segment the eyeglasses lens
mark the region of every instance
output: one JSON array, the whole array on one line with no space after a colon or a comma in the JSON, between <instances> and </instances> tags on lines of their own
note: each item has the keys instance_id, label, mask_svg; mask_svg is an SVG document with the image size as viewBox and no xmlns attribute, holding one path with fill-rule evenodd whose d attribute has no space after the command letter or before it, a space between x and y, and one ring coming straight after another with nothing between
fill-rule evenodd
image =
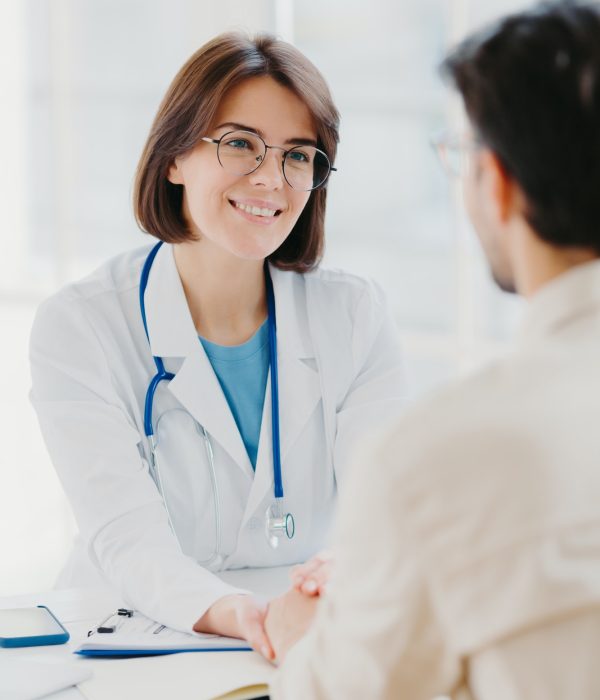
<instances>
[{"instance_id":1,"label":"eyeglasses lens","mask_svg":"<svg viewBox=\"0 0 600 700\"><path fill-rule=\"evenodd\" d=\"M297 146L286 152L283 161L283 175L290 186L296 190L309 191L318 187L325 182L330 172L330 163L326 154L313 146ZM233 174L240 175L247 175L256 170L264 160L266 152L266 145L259 136L251 132L241 131L236 131L225 135L219 144L217 153L219 161L224 169Z\"/></svg>"},{"instance_id":2,"label":"eyeglasses lens","mask_svg":"<svg viewBox=\"0 0 600 700\"><path fill-rule=\"evenodd\" d=\"M284 175L289 184L295 189L307 191L317 188L324 183L328 176L330 171L330 165L329 160L326 154L313 146L298 146L287 152L284 159Z\"/></svg>"},{"instance_id":3,"label":"eyeglasses lens","mask_svg":"<svg viewBox=\"0 0 600 700\"><path fill-rule=\"evenodd\" d=\"M461 138L454 135L444 135L434 138L432 142L442 166L447 174L454 178L461 178L469 174L472 166L473 157L478 148L478 143L471 139Z\"/></svg>"},{"instance_id":4,"label":"eyeglasses lens","mask_svg":"<svg viewBox=\"0 0 600 700\"><path fill-rule=\"evenodd\" d=\"M453 177L459 177L463 171L463 167L464 155L461 150L456 144L450 143L440 143L437 147L438 156L443 167L447 174Z\"/></svg>"},{"instance_id":5,"label":"eyeglasses lens","mask_svg":"<svg viewBox=\"0 0 600 700\"><path fill-rule=\"evenodd\" d=\"M240 175L245 175L250 173L257 169L263 160L265 155L266 150L264 142L257 135L250 132L240 131L236 131L225 135L219 144L217 153L219 161L224 169L233 174Z\"/></svg>"}]
</instances>

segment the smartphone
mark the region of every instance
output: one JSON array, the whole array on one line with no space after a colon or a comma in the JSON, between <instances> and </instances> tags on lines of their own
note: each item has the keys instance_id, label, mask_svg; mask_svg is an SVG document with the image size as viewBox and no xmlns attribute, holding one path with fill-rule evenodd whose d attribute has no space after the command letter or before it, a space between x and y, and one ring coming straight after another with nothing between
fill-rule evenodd
<instances>
[{"instance_id":1,"label":"smartphone","mask_svg":"<svg viewBox=\"0 0 600 700\"><path fill-rule=\"evenodd\" d=\"M62 644L67 642L70 636L68 632L55 616L46 606L41 605L36 607L25 608L5 609L0 610L0 647L18 647Z\"/></svg>"}]
</instances>

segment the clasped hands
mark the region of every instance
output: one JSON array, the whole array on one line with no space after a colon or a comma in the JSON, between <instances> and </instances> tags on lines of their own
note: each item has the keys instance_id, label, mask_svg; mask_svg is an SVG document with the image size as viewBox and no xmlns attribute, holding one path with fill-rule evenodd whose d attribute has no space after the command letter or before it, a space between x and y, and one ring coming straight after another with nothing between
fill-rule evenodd
<instances>
[{"instance_id":1,"label":"clasped hands","mask_svg":"<svg viewBox=\"0 0 600 700\"><path fill-rule=\"evenodd\" d=\"M269 604L265 620L265 630L275 655L270 660L282 661L290 648L304 635L312 623L320 599L325 593L330 579L333 562L330 553L322 552L304 564L294 567L291 572L292 587L284 594L272 600Z\"/></svg>"},{"instance_id":2,"label":"clasped hands","mask_svg":"<svg viewBox=\"0 0 600 700\"><path fill-rule=\"evenodd\" d=\"M294 567L291 572L291 588L285 593L266 604L249 595L238 594L226 596L215 602L194 626L195 631L211 633L245 639L253 649L262 654L267 660L281 662L290 647L304 635L312 623L320 597L325 593L330 577L332 562L331 556L326 552L322 552L304 564Z\"/></svg>"}]
</instances>

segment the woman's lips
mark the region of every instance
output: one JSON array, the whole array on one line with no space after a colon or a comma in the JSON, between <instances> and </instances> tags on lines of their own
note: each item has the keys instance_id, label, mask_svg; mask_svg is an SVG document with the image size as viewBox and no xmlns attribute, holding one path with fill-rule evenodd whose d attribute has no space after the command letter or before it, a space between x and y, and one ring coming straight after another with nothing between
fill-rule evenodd
<instances>
[{"instance_id":1,"label":"woman's lips","mask_svg":"<svg viewBox=\"0 0 600 700\"><path fill-rule=\"evenodd\" d=\"M266 225L274 222L282 211L275 203L258 200L229 200L235 211L247 220Z\"/></svg>"}]
</instances>

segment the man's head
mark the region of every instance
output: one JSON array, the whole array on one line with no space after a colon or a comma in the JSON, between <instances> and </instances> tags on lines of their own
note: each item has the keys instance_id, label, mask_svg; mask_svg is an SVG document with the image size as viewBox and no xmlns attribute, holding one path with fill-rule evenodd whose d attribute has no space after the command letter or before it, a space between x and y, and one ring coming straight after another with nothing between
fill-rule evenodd
<instances>
[{"instance_id":1,"label":"man's head","mask_svg":"<svg viewBox=\"0 0 600 700\"><path fill-rule=\"evenodd\" d=\"M497 281L505 289L513 289L515 272L509 258L505 233L511 220L520 218L539 239L557 250L587 249L600 256L600 3L563 1L542 3L534 8L505 18L497 24L466 39L444 62L442 70L461 93L471 128L471 167L465 182L466 204Z\"/></svg>"}]
</instances>

